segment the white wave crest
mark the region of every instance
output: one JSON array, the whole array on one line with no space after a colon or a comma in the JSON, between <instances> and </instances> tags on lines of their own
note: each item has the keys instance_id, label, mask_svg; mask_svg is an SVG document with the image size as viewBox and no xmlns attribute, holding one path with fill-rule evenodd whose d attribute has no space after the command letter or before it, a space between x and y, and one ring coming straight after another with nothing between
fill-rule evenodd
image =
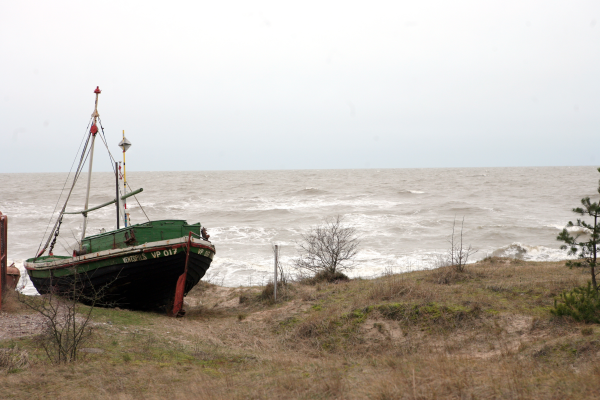
<instances>
[{"instance_id":1,"label":"white wave crest","mask_svg":"<svg viewBox=\"0 0 600 400\"><path fill-rule=\"evenodd\" d=\"M518 242L515 242L507 246L502 247L492 252L492 256L501 257L508 257L521 259L527 261L559 261L573 258L573 256L569 256L566 250L551 248L543 246L532 246L523 244Z\"/></svg>"},{"instance_id":2,"label":"white wave crest","mask_svg":"<svg viewBox=\"0 0 600 400\"><path fill-rule=\"evenodd\" d=\"M551 224L549 225L545 225L546 227L553 228L557 229L561 231L566 228L568 232L575 234L589 234L590 230L586 228L577 226L568 226L556 224Z\"/></svg>"}]
</instances>

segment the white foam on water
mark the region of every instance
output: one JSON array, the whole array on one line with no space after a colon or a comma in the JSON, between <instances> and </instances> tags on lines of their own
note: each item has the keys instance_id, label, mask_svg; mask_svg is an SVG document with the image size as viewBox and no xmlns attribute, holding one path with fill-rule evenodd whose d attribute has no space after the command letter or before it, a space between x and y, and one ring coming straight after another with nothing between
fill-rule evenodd
<instances>
[{"instance_id":1,"label":"white foam on water","mask_svg":"<svg viewBox=\"0 0 600 400\"><path fill-rule=\"evenodd\" d=\"M210 228L210 233L212 241L213 241L228 245L235 244L255 244L269 244L278 232L274 229L268 229L260 227L244 226L230 226L228 227L216 227Z\"/></svg>"},{"instance_id":2,"label":"white foam on water","mask_svg":"<svg viewBox=\"0 0 600 400\"><path fill-rule=\"evenodd\" d=\"M273 265L272 242L282 244L282 261L290 269L297 254L296 244L309 229L331 216L342 215L347 223L356 228L362 240L356 269L348 273L352 276L373 277L391 268L398 272L435 267L447 249L454 218L458 225L464 216L465 242L490 253L511 257L518 256L528 260L560 260L568 258L556 240L557 233L574 217L571 210L595 187L597 171L590 167L551 167L547 168L485 168L366 170L147 172L128 172L131 187L144 187L144 192L137 197L151 220L180 218L192 223L200 221L207 229L218 252L206 278L217 279L229 286L260 284L272 276ZM0 211L9 216L9 257L21 261L35 255L67 174L0 174L0 185L3 189ZM97 205L114 197L114 176L110 173L94 174L90 205ZM60 243L66 240L68 248L74 243L71 231L79 239L81 231L81 216L65 216L55 253L64 253ZM107 207L90 214L88 234L96 234L101 227L111 231L115 226L114 208ZM84 203L85 185L77 185L67 210L81 210ZM128 202L132 220L141 223L147 221L134 199ZM567 229L574 234L587 232L573 226ZM24 290L34 289L29 281ZM481 251L476 256L481 259L485 253ZM36 186L36 191L24 190Z\"/></svg>"},{"instance_id":3,"label":"white foam on water","mask_svg":"<svg viewBox=\"0 0 600 400\"><path fill-rule=\"evenodd\" d=\"M208 271L203 280L219 285L231 287L261 285L266 284L272 277L274 273L274 261L259 257L253 254L249 254L247 260L231 259L233 258L215 256ZM284 258L281 262L285 262Z\"/></svg>"},{"instance_id":4,"label":"white foam on water","mask_svg":"<svg viewBox=\"0 0 600 400\"><path fill-rule=\"evenodd\" d=\"M528 261L559 261L576 258L574 256L570 256L566 250L556 249L543 246L532 246L523 244L518 242L515 242L511 244L495 250L491 253L492 256L517 258Z\"/></svg>"},{"instance_id":5,"label":"white foam on water","mask_svg":"<svg viewBox=\"0 0 600 400\"><path fill-rule=\"evenodd\" d=\"M352 268L343 272L352 278L374 278L390 271L397 273L436 268L439 264L440 257L444 256L444 251L422 251L409 254L395 255L387 254L372 250L361 250L357 255ZM249 254L248 260L242 260L216 256L204 280L217 284L232 287L258 285L263 285L274 278L274 260L272 255L266 257L255 254ZM292 278L298 275L299 271L294 267L297 256L296 249L292 247L284 247L279 260L287 274Z\"/></svg>"},{"instance_id":6,"label":"white foam on water","mask_svg":"<svg viewBox=\"0 0 600 400\"><path fill-rule=\"evenodd\" d=\"M548 225L544 225L547 227L556 229L560 231L564 230L562 229L567 229L568 232L574 234L580 234L584 235L592 232L588 229L584 227L576 226L570 226L555 224L550 224Z\"/></svg>"}]
</instances>

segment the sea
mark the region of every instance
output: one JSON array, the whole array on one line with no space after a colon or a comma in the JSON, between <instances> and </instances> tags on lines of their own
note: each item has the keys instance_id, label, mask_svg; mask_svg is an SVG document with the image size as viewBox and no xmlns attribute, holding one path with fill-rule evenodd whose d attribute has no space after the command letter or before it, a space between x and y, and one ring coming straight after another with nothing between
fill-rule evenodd
<instances>
[{"instance_id":1,"label":"sea","mask_svg":"<svg viewBox=\"0 0 600 400\"><path fill-rule=\"evenodd\" d=\"M137 199L129 198L127 205L133 224L162 219L184 219L191 223L199 222L206 228L217 251L205 280L229 287L261 285L273 277L273 244L280 245L280 262L287 274L295 275L294 263L303 236L328 218L341 216L345 225L354 228L360 241L355 267L348 274L353 277L373 278L387 272L400 272L433 268L441 264L450 247L449 240L454 227L457 234L462 230L463 244L477 250L470 262L492 255L536 261L554 261L569 258L555 238L569 221L578 218L572 211L584 197L598 198L597 185L598 173L595 167L516 167L512 168L456 168L234 171L127 172L127 180L132 189L143 188ZM8 216L8 257L24 273L23 260L34 256L44 242L67 195L73 176L66 173L0 173L0 212ZM81 236L82 215L67 215L64 219L53 254L71 254ZM89 207L112 200L115 196L115 178L111 172L93 173ZM89 213L87 235L116 228L116 206L109 206ZM83 210L87 175L82 173L67 206L67 211ZM36 293L22 272L23 280L20 284L26 293Z\"/></svg>"}]
</instances>

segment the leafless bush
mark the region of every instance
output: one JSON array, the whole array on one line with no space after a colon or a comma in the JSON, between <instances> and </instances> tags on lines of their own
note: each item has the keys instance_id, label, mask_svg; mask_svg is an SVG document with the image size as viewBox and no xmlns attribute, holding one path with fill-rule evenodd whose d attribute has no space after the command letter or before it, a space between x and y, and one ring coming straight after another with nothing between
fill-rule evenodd
<instances>
[{"instance_id":1,"label":"leafless bush","mask_svg":"<svg viewBox=\"0 0 600 400\"><path fill-rule=\"evenodd\" d=\"M300 255L294 265L301 271L307 271L313 275L321 274L329 276L334 276L344 271L353 269L355 266L354 259L358 251L358 247L360 243L357 230L355 228L343 225L343 216L338 215L332 218L326 219L323 224L312 228L308 233L302 236L303 241L299 243L300 251Z\"/></svg>"},{"instance_id":2,"label":"leafless bush","mask_svg":"<svg viewBox=\"0 0 600 400\"><path fill-rule=\"evenodd\" d=\"M454 219L452 233L449 240L450 248L447 254L447 262L458 272L464 272L465 265L467 264L469 257L478 252L470 246L465 247L463 243L463 239L464 217L462 218L461 228L459 237L455 237L456 219Z\"/></svg>"},{"instance_id":3,"label":"leafless bush","mask_svg":"<svg viewBox=\"0 0 600 400\"><path fill-rule=\"evenodd\" d=\"M44 350L50 361L54 363L72 362L77 360L79 351L92 335L92 328L90 324L92 312L103 297L105 286L99 290L92 290L93 295L85 294L82 288L90 281L86 274L76 274L68 284L68 291L64 285L59 296L57 286L51 286L55 289L46 294L39 296L31 296L19 295L19 299L24 305L40 314L45 319L43 331L37 337L37 342ZM89 304L85 307L82 302Z\"/></svg>"}]
</instances>

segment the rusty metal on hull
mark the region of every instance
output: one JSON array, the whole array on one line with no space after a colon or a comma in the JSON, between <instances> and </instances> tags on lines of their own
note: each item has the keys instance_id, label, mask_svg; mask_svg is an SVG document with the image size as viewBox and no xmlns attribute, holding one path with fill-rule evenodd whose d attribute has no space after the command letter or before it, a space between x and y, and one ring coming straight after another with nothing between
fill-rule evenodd
<instances>
[{"instance_id":1,"label":"rusty metal on hull","mask_svg":"<svg viewBox=\"0 0 600 400\"><path fill-rule=\"evenodd\" d=\"M6 295L8 288L7 282L8 278L7 255L7 216L0 213L0 309L2 309L2 300Z\"/></svg>"}]
</instances>

